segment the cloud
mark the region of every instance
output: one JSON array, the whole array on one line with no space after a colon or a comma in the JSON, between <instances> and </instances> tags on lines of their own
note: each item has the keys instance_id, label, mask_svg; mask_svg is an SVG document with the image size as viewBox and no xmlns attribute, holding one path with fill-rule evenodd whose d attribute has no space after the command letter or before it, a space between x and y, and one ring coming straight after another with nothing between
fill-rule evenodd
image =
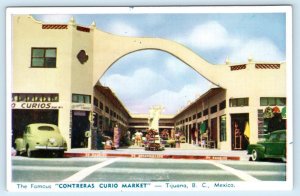
<instances>
[{"instance_id":1,"label":"cloud","mask_svg":"<svg viewBox=\"0 0 300 196\"><path fill-rule=\"evenodd\" d=\"M285 59L285 56L279 49L270 39L261 37L256 37L252 38L246 37L238 37L229 33L224 26L219 23L215 21L209 21L209 22L199 25L194 28L189 36L185 42L186 43L192 46L196 49L203 50L211 50L218 51L216 55L220 54L220 51L223 51L220 58L217 63L223 64L225 60L224 55L226 53L232 63L246 62L250 56L254 61L281 61ZM184 41L180 37L179 40Z\"/></svg>"},{"instance_id":2,"label":"cloud","mask_svg":"<svg viewBox=\"0 0 300 196\"><path fill-rule=\"evenodd\" d=\"M121 100L125 102L136 101L157 92L161 88L167 88L168 85L170 85L168 80L154 72L148 68L142 68L134 71L133 74L128 75L114 74L105 76L101 78L101 82L104 86L108 86L114 91L115 91L118 96Z\"/></svg>"},{"instance_id":3,"label":"cloud","mask_svg":"<svg viewBox=\"0 0 300 196\"><path fill-rule=\"evenodd\" d=\"M186 64L179 60L173 57L172 58L168 58L165 60L165 64L169 72L175 75L177 75L184 74L187 70L188 72L189 68Z\"/></svg>"},{"instance_id":4,"label":"cloud","mask_svg":"<svg viewBox=\"0 0 300 196\"><path fill-rule=\"evenodd\" d=\"M52 14L48 15L36 15L36 17L37 19L42 21L46 23L68 23L70 19L73 16L71 15L65 15L55 14Z\"/></svg>"},{"instance_id":5,"label":"cloud","mask_svg":"<svg viewBox=\"0 0 300 196\"><path fill-rule=\"evenodd\" d=\"M128 107L133 113L147 113L151 107L156 105L160 105L164 107L164 109L163 113L166 114L176 114L178 110L182 109L181 108L186 106L189 101L194 101L196 97L197 96L204 93L204 92L208 90L208 85L206 84L200 84L196 83L198 84L188 84L183 87L180 91L172 91L167 89L163 89L156 93L146 98L141 102L137 104L133 104Z\"/></svg>"},{"instance_id":6,"label":"cloud","mask_svg":"<svg viewBox=\"0 0 300 196\"><path fill-rule=\"evenodd\" d=\"M203 50L209 50L218 49L224 47L230 47L237 44L238 40L231 37L230 36L227 30L219 23L215 21L210 21L208 22L194 27L188 37L187 42L197 48Z\"/></svg>"},{"instance_id":7,"label":"cloud","mask_svg":"<svg viewBox=\"0 0 300 196\"><path fill-rule=\"evenodd\" d=\"M111 23L110 24L107 29L107 31L113 34L124 36L139 36L140 34L139 30L129 24L123 23L125 22L116 21Z\"/></svg>"},{"instance_id":8,"label":"cloud","mask_svg":"<svg viewBox=\"0 0 300 196\"><path fill-rule=\"evenodd\" d=\"M285 58L285 56L272 41L266 38L254 38L256 39L251 39L243 42L243 44L241 44L234 48L233 49L229 55L228 55L231 62L246 62L250 56L254 61L283 61Z\"/></svg>"}]
</instances>

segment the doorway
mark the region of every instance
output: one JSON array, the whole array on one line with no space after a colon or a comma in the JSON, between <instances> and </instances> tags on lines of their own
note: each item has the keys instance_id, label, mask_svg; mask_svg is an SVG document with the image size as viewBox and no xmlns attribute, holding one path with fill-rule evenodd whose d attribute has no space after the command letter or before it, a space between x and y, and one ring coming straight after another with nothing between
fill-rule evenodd
<instances>
[{"instance_id":1,"label":"doorway","mask_svg":"<svg viewBox=\"0 0 300 196\"><path fill-rule=\"evenodd\" d=\"M246 124L249 123L249 114L247 113L241 113L239 114L231 114L231 135L232 135L231 139L232 146L232 150L246 150L249 143L248 139L244 135Z\"/></svg>"},{"instance_id":2,"label":"doorway","mask_svg":"<svg viewBox=\"0 0 300 196\"><path fill-rule=\"evenodd\" d=\"M88 146L88 138L85 133L87 130L88 132L90 128L89 113L88 111L72 111L72 131L71 144L71 148L87 148Z\"/></svg>"}]
</instances>

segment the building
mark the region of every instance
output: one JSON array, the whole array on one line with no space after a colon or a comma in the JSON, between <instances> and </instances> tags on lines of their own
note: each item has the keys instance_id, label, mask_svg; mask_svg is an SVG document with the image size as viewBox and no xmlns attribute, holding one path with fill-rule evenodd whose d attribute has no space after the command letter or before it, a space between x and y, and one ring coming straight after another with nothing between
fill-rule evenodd
<instances>
[{"instance_id":1,"label":"building","mask_svg":"<svg viewBox=\"0 0 300 196\"><path fill-rule=\"evenodd\" d=\"M25 125L34 122L44 122L56 124L60 127L62 134L67 140L68 148L97 148L97 134L102 131L108 135L112 134L112 129L117 128L121 129L121 135L125 136L127 131L145 130L149 125L149 114L131 114L109 88L101 86L98 82L103 73L118 59L131 52L146 49L159 49L172 54L186 63L217 86L211 89L181 111L173 116L161 116L159 123L159 129L176 129L186 136L186 142L199 144L206 137L206 145L220 149L231 150L244 149L248 142L256 142L269 130L274 114L266 115L270 108L277 114L286 110L286 62L256 62L250 59L245 64L234 64L214 65L209 63L185 47L170 40L146 38L131 38L111 35L98 30L94 23L87 27L80 26L71 18L69 24L44 24L27 15L15 15L12 19L12 74L12 129L13 139L22 135ZM278 127L282 127L286 120L278 118ZM239 132L242 138L234 137Z\"/></svg>"}]
</instances>

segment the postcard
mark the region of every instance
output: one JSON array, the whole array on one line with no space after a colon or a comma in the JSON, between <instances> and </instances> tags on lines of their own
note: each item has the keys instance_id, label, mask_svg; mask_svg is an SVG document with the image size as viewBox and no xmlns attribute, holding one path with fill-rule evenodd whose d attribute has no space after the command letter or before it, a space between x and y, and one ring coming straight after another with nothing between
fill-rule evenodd
<instances>
[{"instance_id":1,"label":"postcard","mask_svg":"<svg viewBox=\"0 0 300 196\"><path fill-rule=\"evenodd\" d=\"M7 190L17 192L81 191L88 192L109 191L113 192L130 191L221 191L244 190L291 190L293 186L293 152L292 47L292 6L167 6L161 7L25 7L7 8L6 19L7 93Z\"/></svg>"}]
</instances>

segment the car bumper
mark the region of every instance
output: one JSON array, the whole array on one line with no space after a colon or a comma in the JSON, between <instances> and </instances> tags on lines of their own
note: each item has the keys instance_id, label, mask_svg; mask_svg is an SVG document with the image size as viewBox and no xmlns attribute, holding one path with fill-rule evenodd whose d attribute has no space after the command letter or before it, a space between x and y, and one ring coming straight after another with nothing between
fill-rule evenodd
<instances>
[{"instance_id":1,"label":"car bumper","mask_svg":"<svg viewBox=\"0 0 300 196\"><path fill-rule=\"evenodd\" d=\"M35 149L38 150L66 150L66 148L65 147L61 147L47 146L35 146Z\"/></svg>"}]
</instances>

